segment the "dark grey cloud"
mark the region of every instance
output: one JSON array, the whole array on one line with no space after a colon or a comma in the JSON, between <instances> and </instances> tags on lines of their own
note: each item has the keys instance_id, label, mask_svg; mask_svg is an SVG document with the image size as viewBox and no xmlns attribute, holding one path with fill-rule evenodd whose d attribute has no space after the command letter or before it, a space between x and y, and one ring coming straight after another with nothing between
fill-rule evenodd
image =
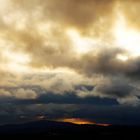
<instances>
[{"instance_id":1,"label":"dark grey cloud","mask_svg":"<svg viewBox=\"0 0 140 140\"><path fill-rule=\"evenodd\" d=\"M132 96L134 91L140 92L138 91L140 90L129 83L130 82L122 79L113 79L111 80L107 81L109 82L103 83L101 84L96 86L95 89L96 90L99 92L101 92L105 94L105 95L109 95L111 96L112 94L112 98L114 96L121 97L119 98L123 97L128 96L132 94Z\"/></svg>"},{"instance_id":2,"label":"dark grey cloud","mask_svg":"<svg viewBox=\"0 0 140 140\"><path fill-rule=\"evenodd\" d=\"M65 104L88 104L103 105L111 105L118 104L116 100L106 98L102 99L101 99L98 97L93 97L91 96L83 98L79 97L73 93L66 93L63 95L58 95L51 93L49 93L45 95L42 95L36 99L34 100L17 100L12 103L19 104L17 103L22 104L46 104L50 103Z\"/></svg>"},{"instance_id":3,"label":"dark grey cloud","mask_svg":"<svg viewBox=\"0 0 140 140\"><path fill-rule=\"evenodd\" d=\"M139 90L140 92L139 88L138 88L134 86L130 83L128 83L130 82L125 80L118 78L120 79L113 79L107 82L101 84L95 87L95 95L102 97L114 98L115 99L120 103L123 104L130 104L135 105L139 104Z\"/></svg>"}]
</instances>

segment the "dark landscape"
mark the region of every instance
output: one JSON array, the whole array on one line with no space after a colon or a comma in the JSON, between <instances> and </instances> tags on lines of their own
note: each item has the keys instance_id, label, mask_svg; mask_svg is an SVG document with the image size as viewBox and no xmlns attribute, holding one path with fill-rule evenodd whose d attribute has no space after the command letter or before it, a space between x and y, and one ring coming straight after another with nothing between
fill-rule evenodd
<instances>
[{"instance_id":1,"label":"dark landscape","mask_svg":"<svg viewBox=\"0 0 140 140\"><path fill-rule=\"evenodd\" d=\"M63 122L59 122L42 120L41 121L27 122L29 123L19 124L15 124L0 126L0 137L3 138L22 138L39 139L43 139L62 138L76 138L83 139L81 138L100 139L104 138L115 139L124 139L128 137L131 138L135 138L139 136L140 136L140 126L122 126L118 125L107 126L87 125L80 125L69 123Z\"/></svg>"}]
</instances>

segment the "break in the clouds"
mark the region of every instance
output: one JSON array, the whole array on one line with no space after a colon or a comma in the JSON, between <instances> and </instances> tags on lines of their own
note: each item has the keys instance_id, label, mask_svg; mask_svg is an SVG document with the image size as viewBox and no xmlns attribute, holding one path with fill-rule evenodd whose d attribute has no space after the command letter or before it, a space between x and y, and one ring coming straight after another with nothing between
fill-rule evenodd
<instances>
[{"instance_id":1,"label":"break in the clouds","mask_svg":"<svg viewBox=\"0 0 140 140\"><path fill-rule=\"evenodd\" d=\"M47 107L48 113L52 118L63 117L86 117L86 114L82 113L82 108L88 108L89 114L93 112L93 106L97 106L96 110L101 113L103 110L107 110L108 116L103 116L107 121L112 123L118 122L119 116L113 116L111 121L112 110L115 108L118 113L129 106L137 108L139 107L139 98L140 94L139 90L140 78L140 42L139 13L140 2L137 0L129 0L125 1L117 0L53 0L0 0L0 74L0 102L5 104L5 110L4 107L1 116L8 114L13 110L9 105L14 105L18 111L14 113L15 117L22 115L29 116L39 112L38 109L38 104L45 106L51 104L56 104L52 107ZM54 108L55 108L62 112L62 115L58 115ZM58 106L70 105L69 109ZM94 119L94 117L87 115L88 119ZM45 113L46 113L45 108L39 111ZM102 105L102 109L98 107ZM71 115L74 113L77 115Z\"/></svg>"}]
</instances>

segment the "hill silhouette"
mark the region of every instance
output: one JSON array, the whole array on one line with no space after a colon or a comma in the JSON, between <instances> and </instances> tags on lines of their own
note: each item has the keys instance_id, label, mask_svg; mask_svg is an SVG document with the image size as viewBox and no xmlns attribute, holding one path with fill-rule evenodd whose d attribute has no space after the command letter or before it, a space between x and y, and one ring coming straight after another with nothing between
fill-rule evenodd
<instances>
[{"instance_id":1,"label":"hill silhouette","mask_svg":"<svg viewBox=\"0 0 140 140\"><path fill-rule=\"evenodd\" d=\"M36 121L20 124L12 124L0 126L0 137L11 138L21 138L40 139L38 140L43 139L48 138L46 139L59 138L73 138L75 137L80 138L84 138L97 139L106 138L117 139L129 137L129 138L132 137L140 136L140 126L116 126L118 125L106 126L89 125L83 124L85 125L80 125L64 122L58 122L52 121L42 120L40 121Z\"/></svg>"}]
</instances>

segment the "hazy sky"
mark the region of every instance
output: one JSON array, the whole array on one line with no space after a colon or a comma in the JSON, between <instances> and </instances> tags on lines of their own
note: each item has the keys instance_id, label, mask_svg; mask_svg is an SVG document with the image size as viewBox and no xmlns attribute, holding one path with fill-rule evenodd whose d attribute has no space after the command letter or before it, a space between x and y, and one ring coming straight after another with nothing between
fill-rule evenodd
<instances>
[{"instance_id":1,"label":"hazy sky","mask_svg":"<svg viewBox=\"0 0 140 140\"><path fill-rule=\"evenodd\" d=\"M139 16L140 10L140 0L51 0L0 0L0 123L9 123L11 122L36 119L36 114L44 114L48 119L69 118L78 118L89 119L100 123L131 124L140 124L140 87L139 89L140 81L140 20Z\"/></svg>"}]
</instances>

